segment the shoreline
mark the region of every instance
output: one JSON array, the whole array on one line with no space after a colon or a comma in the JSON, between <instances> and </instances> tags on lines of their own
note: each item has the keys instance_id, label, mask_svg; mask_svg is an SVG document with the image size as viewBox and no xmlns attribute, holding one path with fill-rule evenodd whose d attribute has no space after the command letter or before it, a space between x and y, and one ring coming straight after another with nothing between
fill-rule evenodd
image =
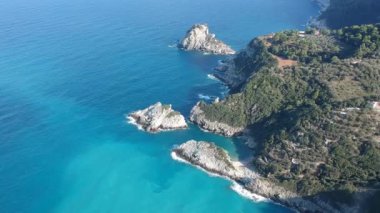
<instances>
[{"instance_id":1,"label":"shoreline","mask_svg":"<svg viewBox=\"0 0 380 213\"><path fill-rule=\"evenodd\" d=\"M260 195L254 193L246 189L240 184L234 180L229 177L214 173L205 169L198 165L196 165L177 155L176 151L171 151L171 156L173 160L192 166L207 174L212 177L216 177L224 179L230 182L231 184L229 188L234 191L239 195L254 202L271 202L276 204L281 205L280 203L276 203L270 199ZM242 162L238 161L232 161L232 163L236 163L243 164Z\"/></svg>"},{"instance_id":2,"label":"shoreline","mask_svg":"<svg viewBox=\"0 0 380 213\"><path fill-rule=\"evenodd\" d=\"M263 177L243 161L236 160L232 160L227 151L210 142L190 140L180 145L172 148L171 155L172 159L182 163L189 164L204 172L212 177L219 177L231 182L230 189L234 191L241 196L255 202L271 202L278 205L286 207L297 212L340 212L328 203L317 197L311 198L306 198L286 189Z\"/></svg>"}]
</instances>

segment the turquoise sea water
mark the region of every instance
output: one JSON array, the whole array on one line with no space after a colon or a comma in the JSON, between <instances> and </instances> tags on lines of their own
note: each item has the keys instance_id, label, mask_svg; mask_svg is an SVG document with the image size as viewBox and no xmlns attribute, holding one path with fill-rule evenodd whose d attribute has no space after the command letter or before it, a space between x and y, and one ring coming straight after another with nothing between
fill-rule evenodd
<instances>
[{"instance_id":1,"label":"turquoise sea water","mask_svg":"<svg viewBox=\"0 0 380 213\"><path fill-rule=\"evenodd\" d=\"M179 51L171 46L184 35L185 31L194 23L208 23L217 36L236 49L241 49L255 36L291 28L302 29L310 16L316 15L318 8L308 0L95 0L0 0L0 212L8 213L19 212L221 212L289 212L285 208L269 203L255 203L241 197L231 190L229 181L210 176L189 166L173 161L170 156L170 149L175 145L190 139L213 141L227 149L235 157L241 157L245 154L239 141L203 132L194 126L187 130L157 134L150 134L140 131L125 122L124 114L160 101L173 104L174 108L188 116L190 109L199 99L200 95L219 96L226 90L220 83L206 78L221 57L207 56Z\"/></svg>"}]
</instances>

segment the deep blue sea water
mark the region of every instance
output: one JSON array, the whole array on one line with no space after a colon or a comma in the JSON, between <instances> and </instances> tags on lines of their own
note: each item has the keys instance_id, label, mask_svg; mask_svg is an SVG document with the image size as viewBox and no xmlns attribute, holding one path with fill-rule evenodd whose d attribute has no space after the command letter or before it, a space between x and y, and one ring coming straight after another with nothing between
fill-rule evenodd
<instances>
[{"instance_id":1,"label":"deep blue sea water","mask_svg":"<svg viewBox=\"0 0 380 213\"><path fill-rule=\"evenodd\" d=\"M289 212L286 208L270 203L255 203L241 197L231 190L229 181L210 176L190 166L173 161L170 156L170 149L175 145L191 139L212 141L224 147L235 157L243 156L242 145L240 141L202 132L194 125L188 130L155 134L145 133L126 123L124 114L145 107L158 101L172 104L175 109L188 116L190 109L199 99L200 95L219 96L226 90L220 83L206 78L221 57L183 52L171 47L193 23L208 23L211 29L220 38L237 49L243 48L253 37L285 29L302 29L310 16L317 14L318 7L308 0L53 0L0 0L0 212L6 213L23 212L196 212Z\"/></svg>"}]
</instances>

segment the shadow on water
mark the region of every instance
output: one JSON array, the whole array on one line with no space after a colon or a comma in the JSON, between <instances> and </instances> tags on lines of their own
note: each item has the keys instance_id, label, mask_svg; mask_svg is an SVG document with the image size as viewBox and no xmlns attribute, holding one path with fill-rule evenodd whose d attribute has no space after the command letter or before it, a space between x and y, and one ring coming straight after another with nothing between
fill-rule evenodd
<instances>
[{"instance_id":1,"label":"shadow on water","mask_svg":"<svg viewBox=\"0 0 380 213\"><path fill-rule=\"evenodd\" d=\"M218 60L220 60L226 57L227 56L209 55L197 52L191 51L178 50L180 58L182 58L184 62L185 61L192 66L196 66L203 71L208 72L212 71L213 69L217 64Z\"/></svg>"},{"instance_id":2,"label":"shadow on water","mask_svg":"<svg viewBox=\"0 0 380 213\"><path fill-rule=\"evenodd\" d=\"M252 158L254 150L248 147L248 146L246 143L246 139L244 139L240 137L233 137L232 140L236 150L237 158L240 161L246 161Z\"/></svg>"}]
</instances>

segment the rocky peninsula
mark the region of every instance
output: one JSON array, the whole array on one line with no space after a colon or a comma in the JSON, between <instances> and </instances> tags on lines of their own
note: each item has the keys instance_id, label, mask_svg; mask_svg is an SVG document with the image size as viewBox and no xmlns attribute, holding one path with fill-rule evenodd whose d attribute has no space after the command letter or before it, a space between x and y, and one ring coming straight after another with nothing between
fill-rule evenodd
<instances>
[{"instance_id":1,"label":"rocky peninsula","mask_svg":"<svg viewBox=\"0 0 380 213\"><path fill-rule=\"evenodd\" d=\"M202 141L198 141L190 140L174 148L171 154L173 159L193 165L207 172L227 179L233 182L235 191L242 195L254 200L268 198L284 205L298 210L301 212L339 212L339 211L325 202L317 198L304 198L295 193L285 189L277 185L272 183L261 176L249 167L249 163L245 164L241 162L231 160L231 159L227 152L213 143ZM346 212L350 212L353 210L348 208Z\"/></svg>"},{"instance_id":2,"label":"rocky peninsula","mask_svg":"<svg viewBox=\"0 0 380 213\"><path fill-rule=\"evenodd\" d=\"M173 130L180 129L184 129L188 127L186 122L184 116L178 112L173 110L171 105L164 105L159 102L153 105L152 105L145 109L136 111L131 113L126 116L129 122L135 125L140 129L150 132L156 132Z\"/></svg>"},{"instance_id":3,"label":"rocky peninsula","mask_svg":"<svg viewBox=\"0 0 380 213\"><path fill-rule=\"evenodd\" d=\"M185 36L182 40L178 45L179 48L190 51L198 51L211 54L220 55L226 55L235 54L235 52L232 48L221 41L215 38L215 34L210 33L207 24L196 24L191 27L187 32Z\"/></svg>"},{"instance_id":4,"label":"rocky peninsula","mask_svg":"<svg viewBox=\"0 0 380 213\"><path fill-rule=\"evenodd\" d=\"M229 137L242 133L244 129L244 127L234 127L224 123L215 121L212 121L206 118L206 116L205 112L201 109L201 102L198 102L192 109L191 111L190 120L191 121L196 124L201 128L206 131L208 131L223 135Z\"/></svg>"}]
</instances>

